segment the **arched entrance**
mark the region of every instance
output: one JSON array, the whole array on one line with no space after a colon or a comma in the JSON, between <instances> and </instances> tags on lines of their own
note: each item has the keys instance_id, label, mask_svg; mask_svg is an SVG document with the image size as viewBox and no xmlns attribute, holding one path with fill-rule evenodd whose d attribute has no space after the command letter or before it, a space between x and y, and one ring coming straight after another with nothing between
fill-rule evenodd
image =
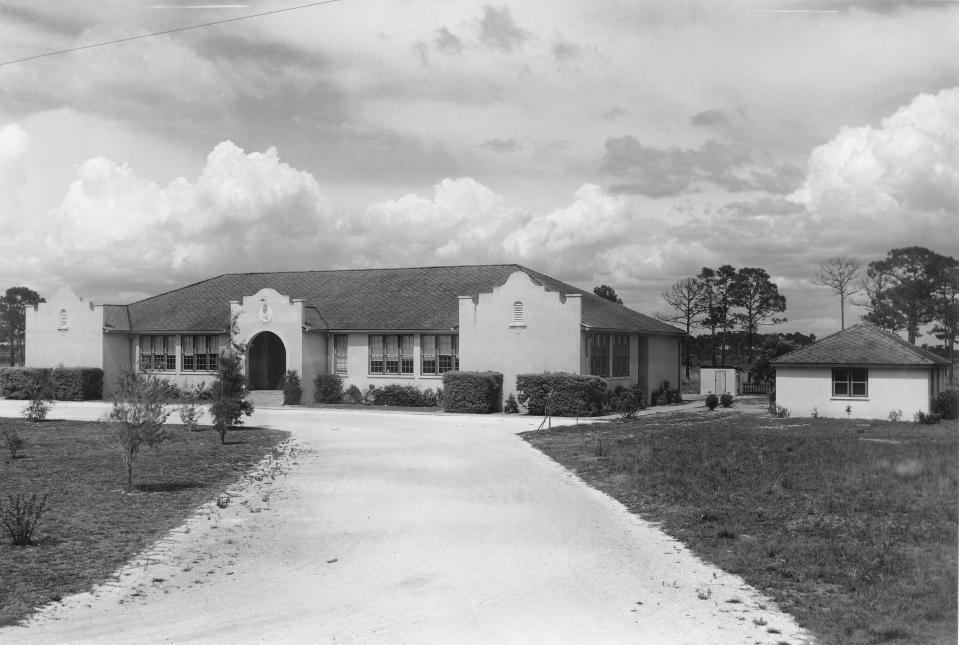
<instances>
[{"instance_id":1,"label":"arched entrance","mask_svg":"<svg viewBox=\"0 0 959 645\"><path fill-rule=\"evenodd\" d=\"M286 368L286 351L282 340L275 334L271 332L262 332L254 337L249 343L247 357L247 369L249 389L254 390L276 390L282 388L282 381Z\"/></svg>"}]
</instances>

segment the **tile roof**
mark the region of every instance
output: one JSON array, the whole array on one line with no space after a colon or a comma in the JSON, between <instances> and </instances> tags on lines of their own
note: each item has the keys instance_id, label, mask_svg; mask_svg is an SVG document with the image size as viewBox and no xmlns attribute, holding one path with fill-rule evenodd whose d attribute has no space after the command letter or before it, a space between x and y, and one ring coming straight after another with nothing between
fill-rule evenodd
<instances>
[{"instance_id":1,"label":"tile roof","mask_svg":"<svg viewBox=\"0 0 959 645\"><path fill-rule=\"evenodd\" d=\"M285 272L225 274L127 305L129 319L126 328L132 331L170 332L179 331L226 331L229 327L229 302L254 294L265 286L305 302L305 323L316 329L345 330L446 330L458 326L458 297L487 292L505 283L509 275L517 270L525 272L549 291L582 295L582 323L592 328L662 334L683 335L680 329L517 264L432 267ZM105 322L121 330L122 316L110 306L105 312Z\"/></svg>"},{"instance_id":2,"label":"tile roof","mask_svg":"<svg viewBox=\"0 0 959 645\"><path fill-rule=\"evenodd\" d=\"M848 365L875 366L899 366L904 367L917 366L948 365L948 360L909 343L896 335L869 324L863 323L833 334L814 343L777 358L770 363L775 366Z\"/></svg>"}]
</instances>

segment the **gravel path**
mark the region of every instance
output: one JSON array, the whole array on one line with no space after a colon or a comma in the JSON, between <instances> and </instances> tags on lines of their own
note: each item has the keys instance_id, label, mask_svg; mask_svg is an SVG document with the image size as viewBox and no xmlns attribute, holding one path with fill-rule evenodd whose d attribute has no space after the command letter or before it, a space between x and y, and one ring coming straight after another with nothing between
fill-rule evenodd
<instances>
[{"instance_id":1,"label":"gravel path","mask_svg":"<svg viewBox=\"0 0 959 645\"><path fill-rule=\"evenodd\" d=\"M23 643L606 643L801 643L810 639L789 617L738 578L700 561L682 546L605 495L590 488L514 435L540 423L527 417L445 415L285 409L257 411L253 422L295 432L279 460L268 459L231 491L231 504L224 510L210 504L103 585L45 608L25 627L0 628L0 642ZM95 404L57 404L56 417L97 418L104 408ZM0 401L0 415L14 416L20 409Z\"/></svg>"}]
</instances>

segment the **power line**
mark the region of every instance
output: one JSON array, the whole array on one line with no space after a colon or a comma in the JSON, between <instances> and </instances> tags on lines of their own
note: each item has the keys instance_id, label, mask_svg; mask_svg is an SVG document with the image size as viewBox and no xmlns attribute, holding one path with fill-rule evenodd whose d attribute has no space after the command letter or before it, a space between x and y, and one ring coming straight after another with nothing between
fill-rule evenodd
<instances>
[{"instance_id":1,"label":"power line","mask_svg":"<svg viewBox=\"0 0 959 645\"><path fill-rule=\"evenodd\" d=\"M65 49L7 61L0 62L0 66L23 62L56 55L141 39L212 26L291 11L339 2L341 0L322 0L297 6L273 10L193 25L140 35Z\"/></svg>"}]
</instances>

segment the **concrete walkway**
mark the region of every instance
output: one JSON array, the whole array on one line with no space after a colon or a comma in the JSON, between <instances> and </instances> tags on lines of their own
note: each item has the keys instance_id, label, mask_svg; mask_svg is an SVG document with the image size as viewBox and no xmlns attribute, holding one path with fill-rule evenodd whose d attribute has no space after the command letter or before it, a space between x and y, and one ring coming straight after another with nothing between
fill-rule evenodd
<instances>
[{"instance_id":1,"label":"concrete walkway","mask_svg":"<svg viewBox=\"0 0 959 645\"><path fill-rule=\"evenodd\" d=\"M514 416L424 415L342 410L279 409L257 411L252 423L292 430L296 439L275 482L254 478L230 491L234 501L224 511L207 504L187 523L118 574L118 580L45 609L29 626L0 629L0 642L23 643L334 643L800 643L808 638L793 621L740 579L699 561L679 544L608 497L588 487L515 435L539 425L540 419ZM50 415L59 418L99 418L107 408L102 403L62 404ZM0 415L16 416L22 402L0 402Z\"/></svg>"}]
</instances>

